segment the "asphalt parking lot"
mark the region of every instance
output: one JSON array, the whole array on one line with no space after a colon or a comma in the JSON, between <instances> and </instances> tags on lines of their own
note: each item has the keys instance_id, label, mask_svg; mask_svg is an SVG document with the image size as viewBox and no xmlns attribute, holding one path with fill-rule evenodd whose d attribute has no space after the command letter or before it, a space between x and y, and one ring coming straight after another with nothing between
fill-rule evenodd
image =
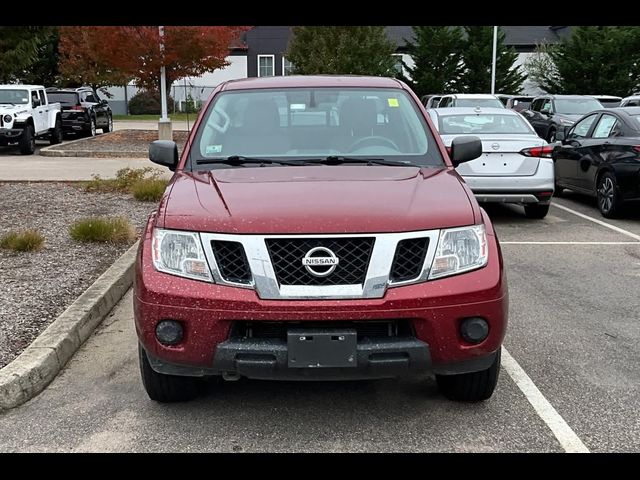
<instances>
[{"instance_id":1,"label":"asphalt parking lot","mask_svg":"<svg viewBox=\"0 0 640 480\"><path fill-rule=\"evenodd\" d=\"M640 450L640 364L640 335L638 281L640 274L640 214L629 213L625 219L607 220L601 217L592 199L571 194L556 200L545 220L527 220L520 207L487 206L502 243L510 290L510 320L499 384L492 399L482 404L451 403L438 394L433 379L303 383L241 380L210 386L205 396L186 404L158 405L147 398L139 378L130 291L56 379L43 393L25 405L0 415L0 451L172 451L269 452L309 451L398 452L448 451L457 452L560 452L567 451L624 452Z\"/></svg>"}]
</instances>

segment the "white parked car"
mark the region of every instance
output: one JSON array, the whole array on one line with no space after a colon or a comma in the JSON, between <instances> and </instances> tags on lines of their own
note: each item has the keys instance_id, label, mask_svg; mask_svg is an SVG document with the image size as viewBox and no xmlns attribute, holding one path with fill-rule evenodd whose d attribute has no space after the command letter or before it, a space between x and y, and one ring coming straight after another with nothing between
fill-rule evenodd
<instances>
[{"instance_id":1,"label":"white parked car","mask_svg":"<svg viewBox=\"0 0 640 480\"><path fill-rule=\"evenodd\" d=\"M527 218L544 218L548 212L554 189L554 166L551 153L554 147L539 137L531 126L521 114L513 110L504 108L458 108L429 109L428 112L447 148L449 148L454 138L464 136L474 136L482 139L483 153L481 157L459 165L456 169L471 189L479 202L494 202L523 204Z\"/></svg>"},{"instance_id":2,"label":"white parked car","mask_svg":"<svg viewBox=\"0 0 640 480\"><path fill-rule=\"evenodd\" d=\"M33 154L35 150L35 141L37 137L49 139L51 144L56 144L62 141L61 103L49 103L44 86L28 85L0 85L0 146L18 143L21 154Z\"/></svg>"},{"instance_id":3,"label":"white parked car","mask_svg":"<svg viewBox=\"0 0 640 480\"><path fill-rule=\"evenodd\" d=\"M484 108L488 107L501 108L507 108L496 95L486 94L450 94L442 96L438 104L437 108L466 107L479 107Z\"/></svg>"},{"instance_id":4,"label":"white parked car","mask_svg":"<svg viewBox=\"0 0 640 480\"><path fill-rule=\"evenodd\" d=\"M635 107L640 106L640 95L634 95L623 98L621 101L620 106L621 107Z\"/></svg>"}]
</instances>

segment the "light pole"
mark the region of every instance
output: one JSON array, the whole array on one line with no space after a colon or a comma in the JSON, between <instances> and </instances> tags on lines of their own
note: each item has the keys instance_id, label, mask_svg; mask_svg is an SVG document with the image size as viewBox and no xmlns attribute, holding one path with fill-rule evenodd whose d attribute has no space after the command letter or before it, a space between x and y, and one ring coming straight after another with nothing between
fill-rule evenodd
<instances>
[{"instance_id":1,"label":"light pole","mask_svg":"<svg viewBox=\"0 0 640 480\"><path fill-rule=\"evenodd\" d=\"M158 124L159 140L173 140L171 122L167 115L166 84L166 71L164 63L164 26L159 26L160 53L162 62L160 72L160 80L161 112L161 117Z\"/></svg>"},{"instance_id":2,"label":"light pole","mask_svg":"<svg viewBox=\"0 0 640 480\"><path fill-rule=\"evenodd\" d=\"M494 25L493 30L493 43L492 60L491 83L491 94L495 94L495 84L496 68L497 46L497 39L498 27Z\"/></svg>"}]
</instances>

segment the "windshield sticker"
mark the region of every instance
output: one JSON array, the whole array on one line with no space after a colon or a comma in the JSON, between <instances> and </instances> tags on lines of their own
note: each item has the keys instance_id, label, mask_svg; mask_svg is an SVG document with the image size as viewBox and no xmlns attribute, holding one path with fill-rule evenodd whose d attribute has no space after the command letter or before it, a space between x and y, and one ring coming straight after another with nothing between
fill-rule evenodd
<instances>
[{"instance_id":1,"label":"windshield sticker","mask_svg":"<svg viewBox=\"0 0 640 480\"><path fill-rule=\"evenodd\" d=\"M209 155L210 154L221 153L222 151L222 145L208 145L205 150L205 154Z\"/></svg>"},{"instance_id":2,"label":"windshield sticker","mask_svg":"<svg viewBox=\"0 0 640 480\"><path fill-rule=\"evenodd\" d=\"M290 109L293 110L304 110L306 109L306 105L304 104L290 104Z\"/></svg>"},{"instance_id":3,"label":"windshield sticker","mask_svg":"<svg viewBox=\"0 0 640 480\"><path fill-rule=\"evenodd\" d=\"M389 107L399 107L399 102L397 98L388 98L388 103Z\"/></svg>"}]
</instances>

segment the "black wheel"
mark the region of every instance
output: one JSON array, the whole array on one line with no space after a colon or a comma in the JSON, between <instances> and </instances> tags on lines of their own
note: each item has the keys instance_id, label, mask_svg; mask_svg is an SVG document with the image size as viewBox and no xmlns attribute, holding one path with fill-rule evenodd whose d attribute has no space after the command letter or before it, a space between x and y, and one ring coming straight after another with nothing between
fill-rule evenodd
<instances>
[{"instance_id":1,"label":"black wheel","mask_svg":"<svg viewBox=\"0 0 640 480\"><path fill-rule=\"evenodd\" d=\"M36 148L35 141L35 134L33 126L27 124L19 141L20 154L25 155L30 155L34 153Z\"/></svg>"},{"instance_id":2,"label":"black wheel","mask_svg":"<svg viewBox=\"0 0 640 480\"><path fill-rule=\"evenodd\" d=\"M596 188L598 208L603 216L607 218L613 218L619 213L621 200L620 202L616 179L610 172L604 172L598 179Z\"/></svg>"},{"instance_id":3,"label":"black wheel","mask_svg":"<svg viewBox=\"0 0 640 480\"><path fill-rule=\"evenodd\" d=\"M108 118L107 124L102 128L103 132L104 133L108 133L112 131L113 131L113 120L111 115L109 115Z\"/></svg>"},{"instance_id":4,"label":"black wheel","mask_svg":"<svg viewBox=\"0 0 640 480\"><path fill-rule=\"evenodd\" d=\"M553 128L551 128L548 133L547 138L548 143L554 143L556 140L556 130Z\"/></svg>"},{"instance_id":5,"label":"black wheel","mask_svg":"<svg viewBox=\"0 0 640 480\"><path fill-rule=\"evenodd\" d=\"M524 206L526 218L537 219L541 219L545 217L548 213L550 206L549 204L544 205L538 204L528 204Z\"/></svg>"},{"instance_id":6,"label":"black wheel","mask_svg":"<svg viewBox=\"0 0 640 480\"><path fill-rule=\"evenodd\" d=\"M59 117L57 117L56 120L54 128L51 130L50 137L50 144L53 145L61 143L63 138L62 126L61 121Z\"/></svg>"},{"instance_id":7,"label":"black wheel","mask_svg":"<svg viewBox=\"0 0 640 480\"><path fill-rule=\"evenodd\" d=\"M192 377L168 375L158 373L152 369L145 351L141 345L139 345L139 361L142 380L143 384L148 395L152 400L163 403L179 402L191 400L198 396L203 386L203 379L199 377Z\"/></svg>"},{"instance_id":8,"label":"black wheel","mask_svg":"<svg viewBox=\"0 0 640 480\"><path fill-rule=\"evenodd\" d=\"M499 374L500 366L501 350L498 350L493 363L488 369L476 372L454 375L436 375L436 379L438 387L441 393L450 400L476 402L489 399L492 395L496 386Z\"/></svg>"},{"instance_id":9,"label":"black wheel","mask_svg":"<svg viewBox=\"0 0 640 480\"><path fill-rule=\"evenodd\" d=\"M85 135L89 137L94 137L96 134L96 122L95 118L96 117L90 116L90 120L88 128L85 131Z\"/></svg>"}]
</instances>

